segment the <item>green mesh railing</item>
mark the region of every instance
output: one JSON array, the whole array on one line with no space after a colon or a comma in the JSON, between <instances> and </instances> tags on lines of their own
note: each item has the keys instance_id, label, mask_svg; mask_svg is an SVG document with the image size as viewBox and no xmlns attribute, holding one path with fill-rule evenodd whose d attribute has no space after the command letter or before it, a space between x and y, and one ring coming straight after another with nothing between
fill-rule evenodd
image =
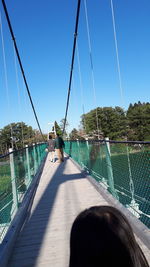
<instances>
[{"instance_id":1,"label":"green mesh railing","mask_svg":"<svg viewBox=\"0 0 150 267\"><path fill-rule=\"evenodd\" d=\"M115 142L107 140L103 141L65 141L65 152L69 155L84 169L92 176L115 197L133 213L137 217L146 225L150 227L150 182L150 142Z\"/></svg>"},{"instance_id":2,"label":"green mesh railing","mask_svg":"<svg viewBox=\"0 0 150 267\"><path fill-rule=\"evenodd\" d=\"M1 243L9 227L11 222L15 215L23 198L35 176L40 166L42 161L46 157L47 153L45 149L48 145L44 143L42 144L38 144L33 146L27 147L24 149L12 152L7 155L0 158L0 241Z\"/></svg>"}]
</instances>

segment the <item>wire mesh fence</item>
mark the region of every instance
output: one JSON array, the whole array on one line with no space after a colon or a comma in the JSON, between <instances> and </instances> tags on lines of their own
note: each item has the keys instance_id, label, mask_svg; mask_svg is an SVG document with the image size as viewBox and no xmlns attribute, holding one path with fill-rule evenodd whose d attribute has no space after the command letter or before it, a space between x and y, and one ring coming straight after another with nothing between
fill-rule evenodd
<instances>
[{"instance_id":1,"label":"wire mesh fence","mask_svg":"<svg viewBox=\"0 0 150 267\"><path fill-rule=\"evenodd\" d=\"M71 156L84 169L91 175L104 187L116 198L124 205L137 217L146 225L150 228L150 142L115 142L107 140L101 141L65 141L65 152Z\"/></svg>"},{"instance_id":2,"label":"wire mesh fence","mask_svg":"<svg viewBox=\"0 0 150 267\"><path fill-rule=\"evenodd\" d=\"M0 157L0 241L1 243L10 225L18 209L20 204L23 200L24 197L40 166L42 161L45 157L47 153L45 149L48 145L44 143L42 144L38 144L33 146L27 147L21 150L14 151L6 155L7 156Z\"/></svg>"}]
</instances>

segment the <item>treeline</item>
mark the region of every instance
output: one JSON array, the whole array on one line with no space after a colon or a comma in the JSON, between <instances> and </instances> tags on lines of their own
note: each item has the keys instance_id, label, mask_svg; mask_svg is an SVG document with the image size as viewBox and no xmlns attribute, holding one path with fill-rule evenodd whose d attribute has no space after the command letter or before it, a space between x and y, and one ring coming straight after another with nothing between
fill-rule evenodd
<instances>
[{"instance_id":1,"label":"treeline","mask_svg":"<svg viewBox=\"0 0 150 267\"><path fill-rule=\"evenodd\" d=\"M127 140L125 139L136 141L150 141L150 102L142 103L139 101L138 103L130 104L127 111L125 111L120 107L99 107L81 116L81 126L80 130L74 129L72 131L69 135L70 139L85 139L86 137L94 139L98 139L98 135L102 139L108 137L112 140ZM31 144L44 141L39 131L34 129L23 122L18 122L16 123L12 123L6 126L0 130L0 154L6 154L11 146L14 149L19 149ZM64 120L63 118L59 125L55 120L55 127L51 130L55 131L61 135L63 130ZM64 133L64 138L68 137L66 130ZM47 135L45 135L45 140L47 140ZM66 127L66 129L68 125L68 121Z\"/></svg>"},{"instance_id":2,"label":"treeline","mask_svg":"<svg viewBox=\"0 0 150 267\"><path fill-rule=\"evenodd\" d=\"M18 122L16 123L11 123L5 126L4 128L0 129L0 155L2 155L6 153L8 153L10 147L11 148L14 150L17 150L25 147L25 145L31 145L34 143L44 142L43 137L47 142L47 134L44 134L42 137L39 131L39 130L31 128L33 127L31 126L26 125L24 122ZM52 132L56 132L55 131L61 135L62 135L63 127L64 123L64 119L62 119L59 125L55 120L54 125L52 128ZM67 135L66 130L64 133L64 137ZM66 126L68 126L68 122L67 121Z\"/></svg>"},{"instance_id":3,"label":"treeline","mask_svg":"<svg viewBox=\"0 0 150 267\"><path fill-rule=\"evenodd\" d=\"M41 142L43 141L43 139L39 131L34 129L30 126L27 125L23 122L16 122L18 123L13 123L9 124L0 130L0 153L1 155L7 153L9 149L9 148L18 149L25 147L25 145L30 145L34 143ZM45 139L46 141L47 137L45 134Z\"/></svg>"},{"instance_id":4,"label":"treeline","mask_svg":"<svg viewBox=\"0 0 150 267\"><path fill-rule=\"evenodd\" d=\"M138 103L130 104L128 109L126 112L120 107L102 107L104 108L99 107L81 116L81 120L82 126L84 130L85 135L97 138L99 134L101 139L108 136L111 140L124 140L128 137L128 140L150 141L150 103L142 103L139 101ZM98 123L98 128L97 126Z\"/></svg>"}]
</instances>

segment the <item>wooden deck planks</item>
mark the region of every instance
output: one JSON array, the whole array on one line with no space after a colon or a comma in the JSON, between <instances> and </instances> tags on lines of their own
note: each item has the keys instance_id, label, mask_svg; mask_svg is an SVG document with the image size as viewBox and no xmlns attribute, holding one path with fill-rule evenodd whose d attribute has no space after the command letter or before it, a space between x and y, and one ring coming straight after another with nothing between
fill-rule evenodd
<instances>
[{"instance_id":1,"label":"wooden deck planks","mask_svg":"<svg viewBox=\"0 0 150 267\"><path fill-rule=\"evenodd\" d=\"M69 258L69 241L71 225L78 213L84 209L93 205L110 205L96 190L86 178L84 178L76 166L72 162L72 161L66 158L64 163L60 164L56 163L51 163L48 156L33 203L30 214L29 214L25 224L17 240L8 267L23 267L27 266L46 267L50 266L59 267L67 267ZM148 257L148 250L141 242L145 251Z\"/></svg>"}]
</instances>

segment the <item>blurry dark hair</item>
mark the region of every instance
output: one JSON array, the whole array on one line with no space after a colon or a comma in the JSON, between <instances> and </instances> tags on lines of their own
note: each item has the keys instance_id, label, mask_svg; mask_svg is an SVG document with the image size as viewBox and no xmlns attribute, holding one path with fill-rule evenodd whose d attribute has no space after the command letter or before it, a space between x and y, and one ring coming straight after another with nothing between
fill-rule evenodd
<instances>
[{"instance_id":1,"label":"blurry dark hair","mask_svg":"<svg viewBox=\"0 0 150 267\"><path fill-rule=\"evenodd\" d=\"M72 226L70 240L70 260L69 267L109 267L113 266L118 267L147 267L149 266L143 253L136 241L131 227L125 216L121 212L115 208L110 206L95 206L85 210L78 215L74 222Z\"/></svg>"},{"instance_id":2,"label":"blurry dark hair","mask_svg":"<svg viewBox=\"0 0 150 267\"><path fill-rule=\"evenodd\" d=\"M59 138L59 133L57 133L56 134Z\"/></svg>"},{"instance_id":3,"label":"blurry dark hair","mask_svg":"<svg viewBox=\"0 0 150 267\"><path fill-rule=\"evenodd\" d=\"M53 136L49 135L49 139L52 139L52 137Z\"/></svg>"}]
</instances>

